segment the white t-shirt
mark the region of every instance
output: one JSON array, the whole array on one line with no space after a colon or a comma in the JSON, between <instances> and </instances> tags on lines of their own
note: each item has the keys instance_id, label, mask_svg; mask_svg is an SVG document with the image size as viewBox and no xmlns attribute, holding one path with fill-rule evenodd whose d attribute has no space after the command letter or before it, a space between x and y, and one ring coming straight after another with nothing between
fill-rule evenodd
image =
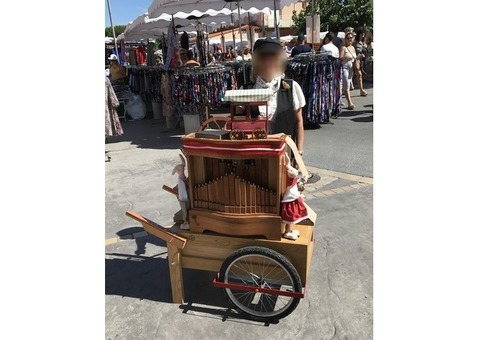
<instances>
[{"instance_id":1,"label":"white t-shirt","mask_svg":"<svg viewBox=\"0 0 480 340\"><path fill-rule=\"evenodd\" d=\"M334 57L339 58L339 49L331 42L327 44L326 44L321 47L320 52L330 52L330 54Z\"/></svg>"},{"instance_id":2,"label":"white t-shirt","mask_svg":"<svg viewBox=\"0 0 480 340\"><path fill-rule=\"evenodd\" d=\"M255 83L254 89L261 89L272 88L273 94L268 101L268 119L271 120L273 119L276 112L277 104L277 94L280 87L280 83L282 79L280 75L267 84L262 78L258 77ZM292 80L293 104L293 108L295 112L306 105L306 101L302 90L299 84L294 80ZM259 112L261 116L266 117L266 106L259 106Z\"/></svg>"}]
</instances>

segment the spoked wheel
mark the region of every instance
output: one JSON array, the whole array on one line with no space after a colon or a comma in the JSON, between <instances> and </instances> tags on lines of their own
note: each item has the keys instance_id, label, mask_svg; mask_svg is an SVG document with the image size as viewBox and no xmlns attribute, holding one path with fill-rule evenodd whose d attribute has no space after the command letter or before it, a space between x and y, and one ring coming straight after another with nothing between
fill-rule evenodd
<instances>
[{"instance_id":1,"label":"spoked wheel","mask_svg":"<svg viewBox=\"0 0 480 340\"><path fill-rule=\"evenodd\" d=\"M214 129L227 130L227 126L231 119L230 117L211 117L201 124L197 131L202 131L208 129Z\"/></svg>"},{"instance_id":2,"label":"spoked wheel","mask_svg":"<svg viewBox=\"0 0 480 340\"><path fill-rule=\"evenodd\" d=\"M277 290L287 292L302 292L302 284L298 272L288 259L277 252L267 248L253 246L239 249L230 255L222 265L219 275L219 281L226 283L251 286L256 288ZM277 320L290 314L297 306L300 299L295 297L274 294L270 294L264 291L260 293L253 291L238 290L231 288L225 288L226 294L231 302L242 312L246 313L253 319L261 321Z\"/></svg>"}]
</instances>

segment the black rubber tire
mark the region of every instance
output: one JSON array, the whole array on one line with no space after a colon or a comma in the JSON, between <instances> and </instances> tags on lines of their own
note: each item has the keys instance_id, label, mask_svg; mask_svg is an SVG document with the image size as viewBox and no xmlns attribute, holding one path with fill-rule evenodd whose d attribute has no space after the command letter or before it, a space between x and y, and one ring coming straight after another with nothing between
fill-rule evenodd
<instances>
[{"instance_id":1,"label":"black rubber tire","mask_svg":"<svg viewBox=\"0 0 480 340\"><path fill-rule=\"evenodd\" d=\"M247 255L262 255L270 258L280 263L292 277L295 292L302 292L302 283L298 272L290 261L286 257L271 249L257 246L249 246L237 250L226 258L221 267L219 274L219 282L225 282L225 274L230 264L240 257ZM278 320L287 316L295 310L301 298L293 298L293 301L287 309L281 313L272 317L261 317L250 314L238 308L226 293L227 297L235 308L238 311L243 314L247 314L250 319L263 322Z\"/></svg>"}]
</instances>

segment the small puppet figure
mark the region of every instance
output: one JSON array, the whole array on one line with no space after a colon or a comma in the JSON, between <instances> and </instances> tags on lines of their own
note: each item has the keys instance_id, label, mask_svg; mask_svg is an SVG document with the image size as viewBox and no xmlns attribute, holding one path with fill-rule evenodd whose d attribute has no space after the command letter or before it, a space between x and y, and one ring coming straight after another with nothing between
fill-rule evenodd
<instances>
[{"instance_id":1,"label":"small puppet figure","mask_svg":"<svg viewBox=\"0 0 480 340\"><path fill-rule=\"evenodd\" d=\"M288 177L287 182L287 188L283 195L281 202L281 213L282 223L286 223L285 232L282 237L293 240L297 240L299 236L299 230L291 230L291 224L295 224L300 222L308 217L308 213L301 196L301 193L304 189L304 179L298 180L298 170L293 167L290 163L290 158L286 154L286 158L288 162L286 165Z\"/></svg>"},{"instance_id":2,"label":"small puppet figure","mask_svg":"<svg viewBox=\"0 0 480 340\"><path fill-rule=\"evenodd\" d=\"M189 227L188 218L189 202L187 184L187 179L185 175L185 169L186 163L184 157L180 154L181 163L176 165L173 170L172 173L173 176L176 172L178 176L178 199L183 215L183 222L180 226L181 229L186 230L190 229Z\"/></svg>"}]
</instances>

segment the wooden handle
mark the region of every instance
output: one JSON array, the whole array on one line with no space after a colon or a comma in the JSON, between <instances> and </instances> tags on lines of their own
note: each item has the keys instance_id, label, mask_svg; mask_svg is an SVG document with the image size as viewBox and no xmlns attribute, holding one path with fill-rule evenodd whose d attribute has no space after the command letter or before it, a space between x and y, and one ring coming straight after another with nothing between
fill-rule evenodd
<instances>
[{"instance_id":1,"label":"wooden handle","mask_svg":"<svg viewBox=\"0 0 480 340\"><path fill-rule=\"evenodd\" d=\"M151 234L163 240L168 243L170 243L181 249L184 248L187 241L188 240L175 234L169 231L165 228L158 224L131 210L127 210L126 215L135 220L141 223L146 231Z\"/></svg>"},{"instance_id":2,"label":"wooden handle","mask_svg":"<svg viewBox=\"0 0 480 340\"><path fill-rule=\"evenodd\" d=\"M178 190L176 190L166 185L163 185L162 189L168 192L174 194L178 199Z\"/></svg>"}]
</instances>

